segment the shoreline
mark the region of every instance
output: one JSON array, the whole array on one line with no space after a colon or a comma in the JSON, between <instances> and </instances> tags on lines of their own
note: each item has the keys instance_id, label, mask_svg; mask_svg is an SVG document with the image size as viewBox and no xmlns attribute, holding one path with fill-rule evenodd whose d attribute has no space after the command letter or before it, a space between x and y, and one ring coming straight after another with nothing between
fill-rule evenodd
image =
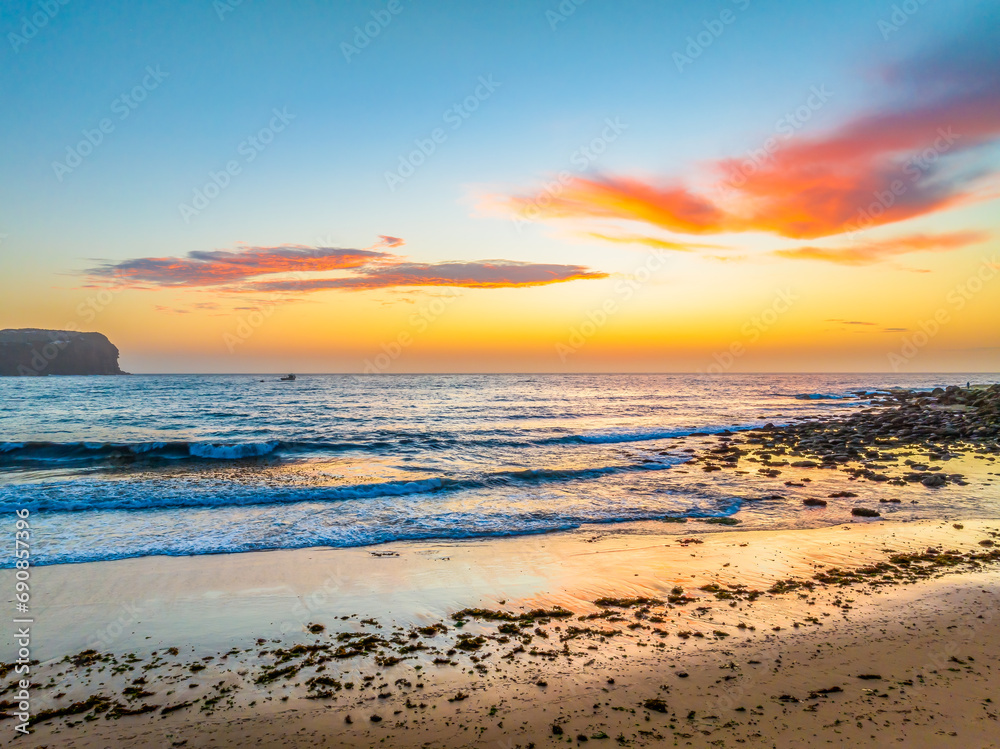
<instances>
[{"instance_id":1,"label":"shoreline","mask_svg":"<svg viewBox=\"0 0 1000 749\"><path fill-rule=\"evenodd\" d=\"M185 621L191 624L178 630L204 647L217 647L234 638L234 626L244 629L243 637L282 636L302 631L312 617L340 617L349 609L351 613L390 618L412 625L445 618L461 608L498 607L516 600L523 606L559 606L591 613L594 599L611 595L665 597L673 585L709 584L723 578L739 584L768 588L771 578L813 575L815 564L851 566L878 558L882 543L898 539L907 552L917 552L921 543L975 550L967 541L970 533L989 533L1000 524L1000 518L903 520L855 518L844 523L807 528L745 528L707 524L640 521L526 536L391 542L363 547L314 547L186 556L152 556L36 567L32 573L35 588L46 592L33 600L44 660L63 656L96 645L124 648L144 644L150 627L162 620L172 633ZM0 570L0 584L13 588L15 570ZM159 618L176 607L184 607L186 614ZM77 623L72 631L61 626L67 615ZM13 647L5 632L4 647Z\"/></svg>"},{"instance_id":2,"label":"shoreline","mask_svg":"<svg viewBox=\"0 0 1000 749\"><path fill-rule=\"evenodd\" d=\"M624 526L646 521L688 520L723 524L743 524L749 528L815 527L847 521L857 511L915 519L946 516L991 517L1000 511L991 500L1000 477L1000 441L1000 385L985 385L966 389L955 386L925 390L850 391L859 401L845 411L801 416L782 426L737 427L661 437L638 445L639 456L616 469L624 471L667 460L664 486L675 487L678 498L705 496L706 508L696 499L690 507L633 513L625 506L604 521L583 510L555 517L536 530L543 535L607 525ZM486 539L533 535L531 524L511 527L460 525L454 529L446 525L409 535L428 535L431 541L446 539ZM261 504L233 505L248 523L253 514L272 512L274 507L299 507L303 513L331 509L330 499L283 501L271 499ZM257 542L216 549L211 542L195 544L194 553L245 553L263 550L269 543L286 544L275 549L324 547L296 545L302 540L282 536L275 542L258 533ZM64 549L42 565L108 561L103 534L95 546ZM310 527L314 543L327 540L343 548L360 548L380 538L366 526L360 536L324 536L324 528ZM163 541L123 550L123 558L192 552ZM419 477L406 485L404 493L448 498ZM181 514L207 510L229 511L225 504L148 508ZM124 514L107 516L128 523L132 515L126 505L105 510ZM239 481L240 461L235 460L223 480ZM69 543L73 534L63 526L58 527L57 545ZM395 489L404 481L397 477L382 482ZM153 531L165 535L175 518ZM212 538L211 534L192 534L190 538ZM37 510L44 530L45 512ZM654 497L659 488L645 486ZM100 533L100 529L88 526L88 533ZM395 495L374 495L385 500ZM94 445L98 452L108 445Z\"/></svg>"},{"instance_id":3,"label":"shoreline","mask_svg":"<svg viewBox=\"0 0 1000 749\"><path fill-rule=\"evenodd\" d=\"M787 531L724 530L689 534L575 533L443 544L410 542L362 549L299 550L180 558L147 558L38 568L34 584L50 601L35 613L39 654L37 704L42 710L80 702L88 695L128 694L129 685L141 672L143 698L118 700L125 710L156 704L156 711L85 721L80 716L43 721L18 745L87 747L125 740L140 746L162 745L165 729L189 746L211 746L248 730L264 746L377 745L382 738L396 746L482 746L470 733L475 725L482 736L512 737L510 746L553 746L578 732L625 736L627 745L652 746L669 737L699 747L727 735L753 743L749 712L791 714L799 732L821 728L790 709L813 691L839 686L859 711L873 699L845 669L814 673L806 652L847 648L852 664L874 663L884 656L885 635L870 637L875 622L920 621L921 636L940 650L954 627L974 626L978 669L995 668L1000 621L958 614L977 605L981 614L1000 608L1000 563L941 565L945 576L882 582L882 572L810 588L789 586L788 580L808 581L824 570L856 570L898 554L925 555L928 546L974 554L994 551L980 542L1000 539L1000 521L859 521L846 525ZM262 683L276 654L317 647L314 655L358 642L363 632L387 643ZM884 691L913 676L903 646L879 685ZM717 719L685 717L706 694L714 695ZM489 618L502 611L521 617L538 608L544 613L508 626ZM358 684L354 690L316 688L315 677ZM831 693L817 698L824 713L848 708ZM775 673L747 662L767 663L762 652L787 664ZM736 675L742 691L720 690L716 680ZM981 689L980 680L963 674L960 688ZM577 724L598 697L609 703ZM678 586L689 601L666 603ZM742 672L753 671L755 687L745 685ZM928 693L941 688L924 673ZM96 643L97 659L80 656ZM275 670L302 663L291 656ZM459 627L453 615L465 610L465 624ZM521 637L522 652L506 658ZM422 647L403 656L404 643ZM893 637L913 636L904 626ZM523 712L527 723L511 729ZM187 703L166 715L159 710Z\"/></svg>"},{"instance_id":4,"label":"shoreline","mask_svg":"<svg viewBox=\"0 0 1000 749\"><path fill-rule=\"evenodd\" d=\"M1000 660L1000 510L990 502L997 469L1000 385L978 390L896 391L849 415L674 439L662 454L689 454L692 460L674 468L695 488L703 482L733 493L742 505L737 517L643 520L534 535L385 543L347 548L318 547L190 556L150 556L32 568L32 732L20 746L222 746L249 741L259 746L348 746L535 747L603 741L622 746L810 746L828 743L991 746L999 719L991 694ZM775 508L799 501L819 527L783 527ZM12 664L3 664L0 729L13 724ZM14 589L15 570L0 570L0 584Z\"/></svg>"}]
</instances>

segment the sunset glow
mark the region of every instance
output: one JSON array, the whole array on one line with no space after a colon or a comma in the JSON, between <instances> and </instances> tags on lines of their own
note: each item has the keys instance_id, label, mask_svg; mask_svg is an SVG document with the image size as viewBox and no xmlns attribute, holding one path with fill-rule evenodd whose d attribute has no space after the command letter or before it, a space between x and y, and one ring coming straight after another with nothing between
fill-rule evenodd
<instances>
[{"instance_id":1,"label":"sunset glow","mask_svg":"<svg viewBox=\"0 0 1000 749\"><path fill-rule=\"evenodd\" d=\"M961 17L928 3L899 27L885 21L892 9L860 3L776 7L740 2L707 48L699 11L650 6L643 21L589 3L559 21L527 10L493 8L478 23L475 48L425 54L420 28L428 24L459 37L469 18L437 8L403 8L368 46L350 41L376 6L318 10L309 22L250 5L223 15L189 2L133 31L128 13L113 21L107 42L96 27L99 9L67 5L38 36L6 50L7 90L30 115L8 122L2 184L5 209L0 217L4 326L100 330L120 346L124 368L138 372L360 371L401 336L409 342L380 371L714 371L725 358L724 371L995 371L1000 360L1000 210L1000 48L996 5L984 4ZM633 52L597 60L593 54L612 25ZM265 27L270 55L255 54L245 40ZM558 87L526 61L549 55ZM768 325L754 325L783 294L791 299ZM807 45L786 30L794 24L820 28ZM336 41L313 59L317 34ZM526 55L507 53L514 28ZM772 70L782 84L757 85ZM132 33L145 35L141 49L129 45ZM621 82L593 89L589 79Z\"/></svg>"}]
</instances>

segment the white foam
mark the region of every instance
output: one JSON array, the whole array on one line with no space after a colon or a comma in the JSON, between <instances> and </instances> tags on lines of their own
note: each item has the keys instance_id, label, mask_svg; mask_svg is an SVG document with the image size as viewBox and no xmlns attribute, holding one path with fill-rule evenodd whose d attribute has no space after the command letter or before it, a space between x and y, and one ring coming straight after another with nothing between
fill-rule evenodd
<instances>
[{"instance_id":1,"label":"white foam","mask_svg":"<svg viewBox=\"0 0 1000 749\"><path fill-rule=\"evenodd\" d=\"M278 440L259 443L240 443L228 445L224 444L198 443L189 444L189 452L193 457L224 459L239 459L266 455L272 452L279 445Z\"/></svg>"}]
</instances>

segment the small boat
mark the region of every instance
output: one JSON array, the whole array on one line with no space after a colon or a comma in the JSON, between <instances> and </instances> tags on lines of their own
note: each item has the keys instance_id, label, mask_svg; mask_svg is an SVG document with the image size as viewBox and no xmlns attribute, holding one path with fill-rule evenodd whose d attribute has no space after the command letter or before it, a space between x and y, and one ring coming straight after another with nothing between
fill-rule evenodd
<instances>
[{"instance_id":1,"label":"small boat","mask_svg":"<svg viewBox=\"0 0 1000 749\"><path fill-rule=\"evenodd\" d=\"M280 378L281 381L295 381L296 379L296 375L294 374L288 374L288 375Z\"/></svg>"}]
</instances>

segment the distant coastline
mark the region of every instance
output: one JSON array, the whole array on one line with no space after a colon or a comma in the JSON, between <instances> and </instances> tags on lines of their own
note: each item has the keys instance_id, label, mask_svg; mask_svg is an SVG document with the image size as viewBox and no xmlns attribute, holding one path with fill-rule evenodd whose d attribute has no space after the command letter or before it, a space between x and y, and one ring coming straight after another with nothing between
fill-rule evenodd
<instances>
[{"instance_id":1,"label":"distant coastline","mask_svg":"<svg viewBox=\"0 0 1000 749\"><path fill-rule=\"evenodd\" d=\"M95 332L84 332L30 328L0 330L0 376L93 375L125 375L118 365L119 350L105 335Z\"/></svg>"}]
</instances>

